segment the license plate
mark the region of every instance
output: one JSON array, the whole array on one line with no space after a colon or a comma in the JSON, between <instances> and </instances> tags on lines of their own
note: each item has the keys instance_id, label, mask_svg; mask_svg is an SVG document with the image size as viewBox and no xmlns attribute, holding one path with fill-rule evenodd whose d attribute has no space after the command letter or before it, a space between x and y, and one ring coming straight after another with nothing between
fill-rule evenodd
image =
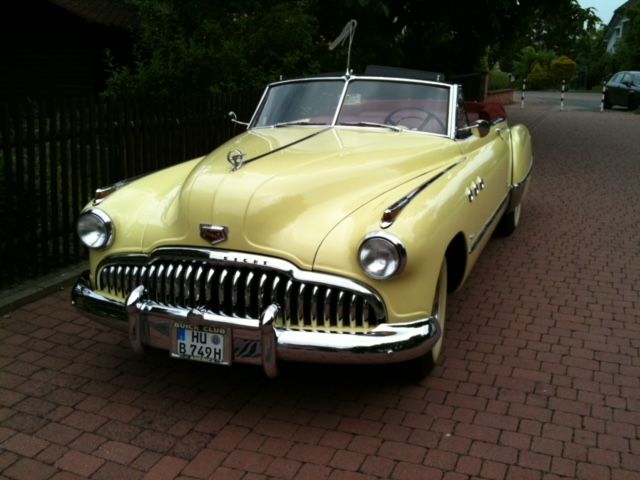
<instances>
[{"instance_id":1,"label":"license plate","mask_svg":"<svg viewBox=\"0 0 640 480\"><path fill-rule=\"evenodd\" d=\"M173 331L174 335L174 340L171 353L173 357L203 362L219 364L230 364L230 350L231 333L230 329L219 327L180 324L179 326L174 325Z\"/></svg>"}]
</instances>

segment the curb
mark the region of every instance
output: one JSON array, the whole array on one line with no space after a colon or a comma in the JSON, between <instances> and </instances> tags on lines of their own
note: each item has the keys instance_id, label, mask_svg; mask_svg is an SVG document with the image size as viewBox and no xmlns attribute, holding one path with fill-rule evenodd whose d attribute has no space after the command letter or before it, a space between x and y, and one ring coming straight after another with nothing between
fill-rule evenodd
<instances>
[{"instance_id":1,"label":"curb","mask_svg":"<svg viewBox=\"0 0 640 480\"><path fill-rule=\"evenodd\" d=\"M72 285L83 271L88 269L88 262L82 262L47 275L23 282L6 290L0 290L0 316L50 294L60 290L67 286Z\"/></svg>"}]
</instances>

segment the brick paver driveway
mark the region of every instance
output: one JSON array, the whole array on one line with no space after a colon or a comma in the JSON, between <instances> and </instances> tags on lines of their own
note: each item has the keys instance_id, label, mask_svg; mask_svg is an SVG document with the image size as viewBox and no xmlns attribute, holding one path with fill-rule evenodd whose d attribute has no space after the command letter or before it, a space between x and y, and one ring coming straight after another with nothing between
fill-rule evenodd
<instances>
[{"instance_id":1,"label":"brick paver driveway","mask_svg":"<svg viewBox=\"0 0 640 480\"><path fill-rule=\"evenodd\" d=\"M168 478L287 478L502 479L578 478L599 480L640 478L640 272L639 117L625 112L560 112L547 106L531 106L522 111L514 107L509 114L529 125L534 135L535 171L520 230L510 239L493 239L465 288L451 297L444 362L428 378L416 384L393 368L292 367L275 381L267 381L258 368L217 368L169 360L164 353L153 352L136 358L121 335L98 327L71 309L66 290L13 312L0 322L0 472L3 477L23 479L89 477L97 479Z\"/></svg>"}]
</instances>

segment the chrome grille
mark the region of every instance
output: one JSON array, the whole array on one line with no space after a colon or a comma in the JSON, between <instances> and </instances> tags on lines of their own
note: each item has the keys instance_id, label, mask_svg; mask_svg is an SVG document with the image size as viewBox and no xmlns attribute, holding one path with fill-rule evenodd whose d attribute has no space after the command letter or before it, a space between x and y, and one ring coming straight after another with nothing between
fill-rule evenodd
<instances>
[{"instance_id":1,"label":"chrome grille","mask_svg":"<svg viewBox=\"0 0 640 480\"><path fill-rule=\"evenodd\" d=\"M241 262L237 257L209 258L204 259L192 258L194 252L189 250L190 255L182 258L175 254L147 256L132 256L109 259L100 266L97 278L98 289L117 297L126 298L137 285L144 285L151 300L167 306L204 309L218 314L242 318L257 318L268 305L276 303L282 307L282 315L276 322L277 326L293 329L329 332L352 332L365 331L385 321L384 307L378 296L359 284L333 276L305 272L303 279L297 278L294 266L281 260L274 261L280 268L273 268L265 258L243 254ZM202 256L205 252L195 250Z\"/></svg>"}]
</instances>

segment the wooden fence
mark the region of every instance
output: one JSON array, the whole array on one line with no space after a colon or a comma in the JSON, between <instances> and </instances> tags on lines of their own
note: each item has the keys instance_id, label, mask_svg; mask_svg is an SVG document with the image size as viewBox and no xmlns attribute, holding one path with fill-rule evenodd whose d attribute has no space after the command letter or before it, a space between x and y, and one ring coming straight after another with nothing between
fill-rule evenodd
<instances>
[{"instance_id":1,"label":"wooden fence","mask_svg":"<svg viewBox=\"0 0 640 480\"><path fill-rule=\"evenodd\" d=\"M177 98L64 98L24 99L0 104L0 290L25 279L48 273L86 258L86 251L81 245L75 232L75 223L82 206L92 198L95 188L108 185L119 180L166 167L204 154L241 131L228 120L227 113L233 109L241 119L249 119L258 99L258 94L242 95L217 95Z\"/></svg>"}]
</instances>

